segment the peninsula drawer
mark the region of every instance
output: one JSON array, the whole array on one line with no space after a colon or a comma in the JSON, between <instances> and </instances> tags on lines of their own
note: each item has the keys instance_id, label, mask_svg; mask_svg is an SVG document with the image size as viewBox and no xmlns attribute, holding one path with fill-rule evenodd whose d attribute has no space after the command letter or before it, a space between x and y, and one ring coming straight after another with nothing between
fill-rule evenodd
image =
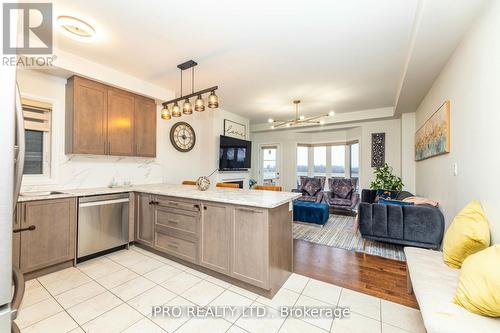
<instances>
[{"instance_id":1,"label":"peninsula drawer","mask_svg":"<svg viewBox=\"0 0 500 333\"><path fill-rule=\"evenodd\" d=\"M159 207L167 207L171 208L184 210L191 211L199 213L201 209L200 210L200 205L198 202L194 201L185 201L173 199L167 197L163 197L159 196L158 198L157 196L157 202Z\"/></svg>"},{"instance_id":2,"label":"peninsula drawer","mask_svg":"<svg viewBox=\"0 0 500 333\"><path fill-rule=\"evenodd\" d=\"M157 207L157 213L156 224L159 225L174 229L177 231L182 231L194 236L197 232L197 228L198 214L194 214L189 212L184 212L181 210L174 210L162 207Z\"/></svg>"},{"instance_id":3,"label":"peninsula drawer","mask_svg":"<svg viewBox=\"0 0 500 333\"><path fill-rule=\"evenodd\" d=\"M166 252L185 260L191 262L196 263L196 244L193 242L168 235L157 231L155 239L155 245L158 250Z\"/></svg>"}]
</instances>

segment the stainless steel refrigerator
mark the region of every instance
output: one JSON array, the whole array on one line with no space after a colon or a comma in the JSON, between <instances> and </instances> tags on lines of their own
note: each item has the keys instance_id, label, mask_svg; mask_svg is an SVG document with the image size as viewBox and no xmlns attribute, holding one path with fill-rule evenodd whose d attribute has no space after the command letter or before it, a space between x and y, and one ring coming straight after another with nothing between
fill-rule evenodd
<instances>
[{"instance_id":1,"label":"stainless steel refrigerator","mask_svg":"<svg viewBox=\"0 0 500 333\"><path fill-rule=\"evenodd\" d=\"M20 190L23 171L25 146L24 141L24 123L19 92L16 82L16 67L2 66L0 73L0 124L0 263L2 263L0 267L0 332L20 332L13 322L15 318L24 293L24 280L20 271L12 266L12 238L13 216Z\"/></svg>"}]
</instances>

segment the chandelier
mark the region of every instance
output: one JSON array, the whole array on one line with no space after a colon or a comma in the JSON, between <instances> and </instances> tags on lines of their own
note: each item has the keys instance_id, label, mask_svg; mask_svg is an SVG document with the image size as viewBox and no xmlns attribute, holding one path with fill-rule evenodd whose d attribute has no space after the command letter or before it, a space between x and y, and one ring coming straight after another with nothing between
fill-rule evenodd
<instances>
[{"instance_id":1,"label":"chandelier","mask_svg":"<svg viewBox=\"0 0 500 333\"><path fill-rule=\"evenodd\" d=\"M214 91L218 89L218 86L215 86L195 92L194 87L195 78L194 71L194 67L198 65L194 60L190 60L177 66L180 70L181 75L180 84L180 97L162 103L163 108L161 111L161 118L165 120L169 120L173 117L180 117L183 115L191 115L193 111L202 112L205 110L205 102L202 95L210 92L210 94L207 99L207 107L213 109L218 108L219 105L218 98ZM192 79L191 77L192 92L184 96L182 91L183 87L183 71L191 68ZM194 108L190 101L192 97L195 97ZM183 102L182 106L179 106L179 102Z\"/></svg>"},{"instance_id":2,"label":"chandelier","mask_svg":"<svg viewBox=\"0 0 500 333\"><path fill-rule=\"evenodd\" d=\"M333 110L328 113L329 114L310 117L306 117L302 115L299 116L299 111L298 109L301 102L300 100L294 100L293 102L295 105L295 118L288 120L279 120L269 119L268 122L274 124L270 127L273 129L284 126L289 127L302 124L311 124L322 125L326 122L320 118L328 117L332 117L336 114Z\"/></svg>"}]
</instances>

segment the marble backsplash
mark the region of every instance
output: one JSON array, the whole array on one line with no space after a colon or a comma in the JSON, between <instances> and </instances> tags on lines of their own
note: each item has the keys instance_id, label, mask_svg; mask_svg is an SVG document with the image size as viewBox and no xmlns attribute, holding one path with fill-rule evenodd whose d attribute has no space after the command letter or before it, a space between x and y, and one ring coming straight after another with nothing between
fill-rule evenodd
<instances>
[{"instance_id":1,"label":"marble backsplash","mask_svg":"<svg viewBox=\"0 0 500 333\"><path fill-rule=\"evenodd\" d=\"M22 191L39 191L61 189L75 189L99 187L105 187L109 186L113 183L120 186L127 183L136 184L154 184L163 182L163 166L154 158L123 157L109 156L85 155L65 155L58 165L52 168L52 173L49 179L45 179L35 176L25 176L23 182Z\"/></svg>"}]
</instances>

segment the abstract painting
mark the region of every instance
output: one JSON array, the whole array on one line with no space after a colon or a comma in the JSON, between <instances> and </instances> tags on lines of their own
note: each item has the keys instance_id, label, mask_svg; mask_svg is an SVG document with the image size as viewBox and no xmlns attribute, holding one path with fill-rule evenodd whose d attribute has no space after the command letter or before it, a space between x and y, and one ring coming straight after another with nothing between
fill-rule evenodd
<instances>
[{"instance_id":1,"label":"abstract painting","mask_svg":"<svg viewBox=\"0 0 500 333\"><path fill-rule=\"evenodd\" d=\"M418 161L450 152L450 101L445 101L431 117L416 131L415 138L415 160Z\"/></svg>"},{"instance_id":2,"label":"abstract painting","mask_svg":"<svg viewBox=\"0 0 500 333\"><path fill-rule=\"evenodd\" d=\"M383 166L385 163L385 133L372 133L372 144L371 148L372 152L372 156L371 167L377 168Z\"/></svg>"}]
</instances>

